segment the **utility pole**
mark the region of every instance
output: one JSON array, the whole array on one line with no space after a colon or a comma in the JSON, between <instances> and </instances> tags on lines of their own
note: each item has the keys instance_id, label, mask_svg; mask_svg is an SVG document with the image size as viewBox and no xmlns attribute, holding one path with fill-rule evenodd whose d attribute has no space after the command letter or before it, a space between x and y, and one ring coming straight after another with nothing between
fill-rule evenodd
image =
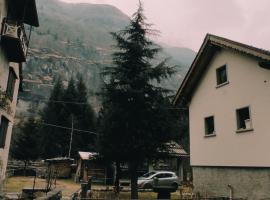
<instances>
[{"instance_id":1,"label":"utility pole","mask_svg":"<svg viewBox=\"0 0 270 200\"><path fill-rule=\"evenodd\" d=\"M69 151L68 156L70 159L71 150L72 146L73 132L73 114L71 114L71 119L72 123L71 130L70 138Z\"/></svg>"}]
</instances>

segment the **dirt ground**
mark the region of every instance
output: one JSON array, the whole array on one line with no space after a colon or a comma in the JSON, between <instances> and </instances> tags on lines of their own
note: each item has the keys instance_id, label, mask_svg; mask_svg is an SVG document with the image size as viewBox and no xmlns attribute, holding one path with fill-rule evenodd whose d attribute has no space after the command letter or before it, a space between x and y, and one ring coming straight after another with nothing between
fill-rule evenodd
<instances>
[{"instance_id":1,"label":"dirt ground","mask_svg":"<svg viewBox=\"0 0 270 200\"><path fill-rule=\"evenodd\" d=\"M33 186L34 181L34 177L9 177L11 178L7 178L4 185L4 192L10 193L17 192L21 192L23 188L32 188ZM56 183L56 188L61 189L63 197L70 197L72 194L80 189L80 185L75 183L71 180L65 180L61 179L63 180L57 180ZM46 186L47 184L45 179L43 179L37 178L36 181L35 188L46 188Z\"/></svg>"},{"instance_id":2,"label":"dirt ground","mask_svg":"<svg viewBox=\"0 0 270 200\"><path fill-rule=\"evenodd\" d=\"M34 177L11 177L6 180L4 187L4 191L8 193L19 193L21 192L23 188L32 188L33 186L34 181ZM69 179L65 180L61 179L56 181L56 188L62 190L62 193L63 199L70 199L71 195L76 192L80 189L80 184L72 182L74 181ZM105 191L106 188L112 189L112 187L111 186L107 187L102 185L93 185L92 187L93 191L93 195L92 197L96 199L115 199L115 194L111 191ZM146 192L139 192L139 199L155 199L157 198L157 194L153 192L148 191ZM44 179L37 178L36 181L35 188L45 188L46 186L46 180ZM130 192L128 191L122 191L119 196L118 199L130 199ZM180 199L180 194L178 190L177 192L173 193L172 194L172 199Z\"/></svg>"}]
</instances>

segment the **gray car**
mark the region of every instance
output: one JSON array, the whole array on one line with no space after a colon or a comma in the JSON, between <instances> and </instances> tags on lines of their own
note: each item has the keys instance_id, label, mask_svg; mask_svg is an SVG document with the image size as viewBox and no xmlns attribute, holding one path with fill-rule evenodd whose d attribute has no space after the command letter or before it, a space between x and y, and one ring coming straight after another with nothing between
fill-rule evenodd
<instances>
[{"instance_id":1,"label":"gray car","mask_svg":"<svg viewBox=\"0 0 270 200\"><path fill-rule=\"evenodd\" d=\"M168 171L152 171L154 172L149 172L138 178L138 188L143 189L153 189L154 187L157 188L163 188L178 189L179 184L180 186L180 181L178 177L174 172Z\"/></svg>"}]
</instances>

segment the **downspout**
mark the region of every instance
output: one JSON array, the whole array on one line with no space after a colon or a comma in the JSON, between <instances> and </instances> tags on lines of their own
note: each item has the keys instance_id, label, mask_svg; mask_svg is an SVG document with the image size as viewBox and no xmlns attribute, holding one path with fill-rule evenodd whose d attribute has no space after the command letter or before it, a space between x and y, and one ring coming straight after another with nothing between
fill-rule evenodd
<instances>
[{"instance_id":1,"label":"downspout","mask_svg":"<svg viewBox=\"0 0 270 200\"><path fill-rule=\"evenodd\" d=\"M228 183L229 193L229 199L232 200L233 200L233 187L229 184Z\"/></svg>"}]
</instances>

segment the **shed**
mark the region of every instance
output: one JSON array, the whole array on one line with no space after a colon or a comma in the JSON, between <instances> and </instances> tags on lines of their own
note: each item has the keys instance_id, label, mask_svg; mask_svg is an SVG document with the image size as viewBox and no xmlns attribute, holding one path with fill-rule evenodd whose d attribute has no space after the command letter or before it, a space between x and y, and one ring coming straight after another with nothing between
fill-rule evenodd
<instances>
[{"instance_id":1,"label":"shed","mask_svg":"<svg viewBox=\"0 0 270 200\"><path fill-rule=\"evenodd\" d=\"M59 157L55 158L47 159L45 161L47 164L47 169L49 174L53 173L58 178L70 178L71 176L71 166L74 161L74 159L65 157Z\"/></svg>"},{"instance_id":2,"label":"shed","mask_svg":"<svg viewBox=\"0 0 270 200\"><path fill-rule=\"evenodd\" d=\"M95 152L83 152L79 151L78 153L77 166L75 178L75 182L79 182L81 180L86 181L84 182L88 181L88 177L91 176L93 181L95 181L104 182L106 179L106 168L100 161L98 156L99 154Z\"/></svg>"}]
</instances>

